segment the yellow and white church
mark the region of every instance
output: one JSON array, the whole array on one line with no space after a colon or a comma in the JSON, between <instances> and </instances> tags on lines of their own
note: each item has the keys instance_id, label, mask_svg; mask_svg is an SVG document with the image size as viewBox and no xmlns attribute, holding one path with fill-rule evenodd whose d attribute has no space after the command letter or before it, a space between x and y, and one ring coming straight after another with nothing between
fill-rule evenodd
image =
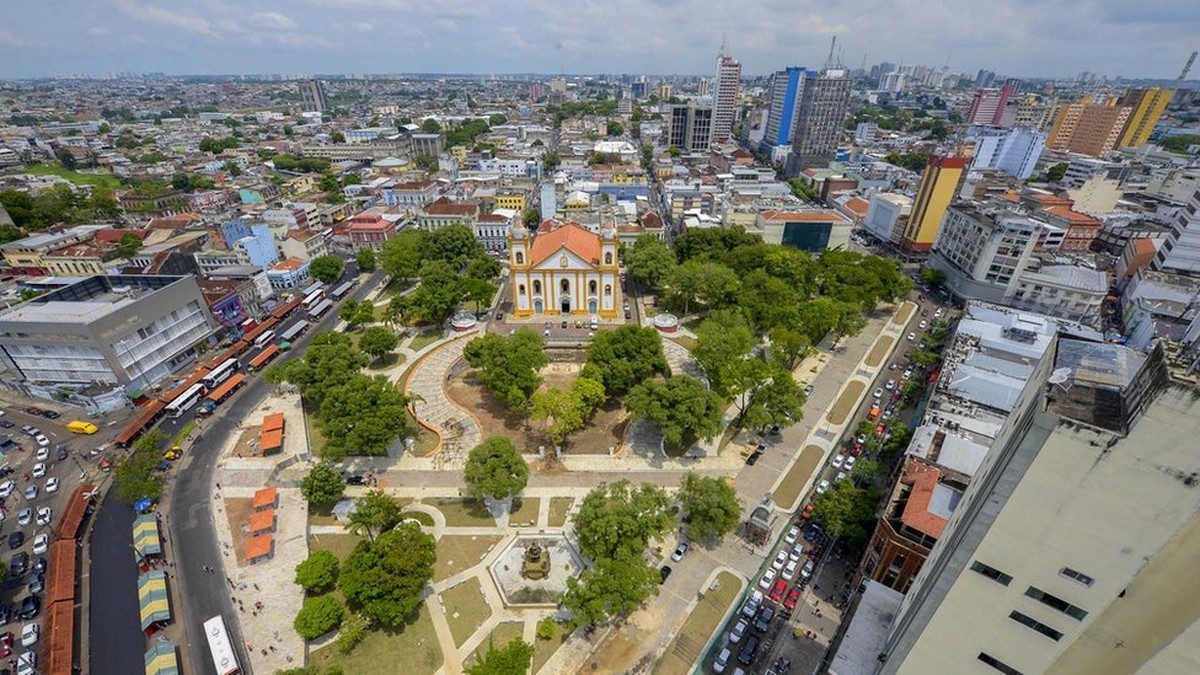
<instances>
[{"instance_id":1,"label":"yellow and white church","mask_svg":"<svg viewBox=\"0 0 1200 675\"><path fill-rule=\"evenodd\" d=\"M545 221L531 241L529 232L519 220L510 230L508 238L513 308L512 313L515 317L553 316L558 315L598 316L603 319L617 318L622 305L619 272L617 232L606 228L599 235L574 222Z\"/></svg>"}]
</instances>

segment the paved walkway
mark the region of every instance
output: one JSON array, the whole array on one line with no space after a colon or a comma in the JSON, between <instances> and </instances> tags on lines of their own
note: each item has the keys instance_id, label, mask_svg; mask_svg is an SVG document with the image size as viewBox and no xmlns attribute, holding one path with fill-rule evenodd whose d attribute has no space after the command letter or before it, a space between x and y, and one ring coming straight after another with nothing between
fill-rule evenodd
<instances>
[{"instance_id":1,"label":"paved walkway","mask_svg":"<svg viewBox=\"0 0 1200 675\"><path fill-rule=\"evenodd\" d=\"M465 458L465 454L481 442L482 435L478 424L468 411L461 408L451 400L446 391L446 383L450 368L461 358L466 344L477 333L471 332L435 346L421 358L404 385L406 394L419 396L420 400L414 404L416 415L421 422L438 434L441 439L440 449L453 460ZM449 464L458 465L455 460Z\"/></svg>"}]
</instances>

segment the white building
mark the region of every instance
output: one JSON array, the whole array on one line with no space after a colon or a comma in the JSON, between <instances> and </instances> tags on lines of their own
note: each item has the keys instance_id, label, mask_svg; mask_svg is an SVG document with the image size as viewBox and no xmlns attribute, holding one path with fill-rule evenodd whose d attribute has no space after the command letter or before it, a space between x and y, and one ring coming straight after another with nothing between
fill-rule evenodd
<instances>
[{"instance_id":1,"label":"white building","mask_svg":"<svg viewBox=\"0 0 1200 675\"><path fill-rule=\"evenodd\" d=\"M510 283L514 317L535 317L561 315L597 316L603 319L616 319L622 306L617 251L618 242L615 230L606 229L599 235L576 223L568 222L546 229L540 229L531 242L528 231L519 220L512 227L509 238Z\"/></svg>"},{"instance_id":2,"label":"white building","mask_svg":"<svg viewBox=\"0 0 1200 675\"><path fill-rule=\"evenodd\" d=\"M863 224L865 229L878 239L893 243L898 243L912 208L912 198L906 195L898 193L875 193L871 198L867 213Z\"/></svg>"},{"instance_id":3,"label":"white building","mask_svg":"<svg viewBox=\"0 0 1200 675\"><path fill-rule=\"evenodd\" d=\"M1185 208L1179 211L1170 233L1155 257L1152 266L1157 270L1194 276L1200 276L1200 189L1190 195Z\"/></svg>"},{"instance_id":4,"label":"white building","mask_svg":"<svg viewBox=\"0 0 1200 675\"><path fill-rule=\"evenodd\" d=\"M742 69L742 63L723 53L718 56L716 74L714 81L714 99L711 141L715 143L724 143L729 141L735 119L740 89L740 80Z\"/></svg>"},{"instance_id":5,"label":"white building","mask_svg":"<svg viewBox=\"0 0 1200 675\"><path fill-rule=\"evenodd\" d=\"M1015 127L1008 129L989 127L972 127L968 135L976 140L974 157L971 164L972 169L992 168L1001 170L1021 180L1025 180L1031 176L1045 147L1046 133L1025 127Z\"/></svg>"}]
</instances>

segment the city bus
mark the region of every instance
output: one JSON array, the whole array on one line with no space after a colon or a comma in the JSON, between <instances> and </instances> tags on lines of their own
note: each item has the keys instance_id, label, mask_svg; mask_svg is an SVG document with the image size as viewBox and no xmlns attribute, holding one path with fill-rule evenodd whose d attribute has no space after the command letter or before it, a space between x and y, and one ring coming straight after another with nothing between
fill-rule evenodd
<instances>
[{"instance_id":1,"label":"city bus","mask_svg":"<svg viewBox=\"0 0 1200 675\"><path fill-rule=\"evenodd\" d=\"M205 621L203 625L208 644L211 657L218 675L241 675L241 671L236 652L234 649L222 617L218 615Z\"/></svg>"},{"instance_id":2,"label":"city bus","mask_svg":"<svg viewBox=\"0 0 1200 675\"><path fill-rule=\"evenodd\" d=\"M202 378L201 382L206 388L211 389L227 379L237 371L239 370L240 366L236 358L230 358Z\"/></svg>"},{"instance_id":3,"label":"city bus","mask_svg":"<svg viewBox=\"0 0 1200 675\"><path fill-rule=\"evenodd\" d=\"M205 385L201 383L197 383L190 387L165 408L165 412L169 417L177 418L181 416L195 405L203 396L206 390Z\"/></svg>"},{"instance_id":4,"label":"city bus","mask_svg":"<svg viewBox=\"0 0 1200 675\"><path fill-rule=\"evenodd\" d=\"M335 301L339 300L346 296L353 288L353 282L347 281L337 287L331 292L330 297Z\"/></svg>"},{"instance_id":5,"label":"city bus","mask_svg":"<svg viewBox=\"0 0 1200 675\"><path fill-rule=\"evenodd\" d=\"M324 299L325 294L323 289L317 289L306 294L302 303L302 307L306 310L310 309Z\"/></svg>"},{"instance_id":6,"label":"city bus","mask_svg":"<svg viewBox=\"0 0 1200 675\"><path fill-rule=\"evenodd\" d=\"M330 310L333 306L333 301L329 299L325 299L314 307L308 311L308 316L309 320L314 320L318 319Z\"/></svg>"},{"instance_id":7,"label":"city bus","mask_svg":"<svg viewBox=\"0 0 1200 675\"><path fill-rule=\"evenodd\" d=\"M274 330L269 330L257 336L253 344L255 348L259 348L273 340L276 334Z\"/></svg>"}]
</instances>

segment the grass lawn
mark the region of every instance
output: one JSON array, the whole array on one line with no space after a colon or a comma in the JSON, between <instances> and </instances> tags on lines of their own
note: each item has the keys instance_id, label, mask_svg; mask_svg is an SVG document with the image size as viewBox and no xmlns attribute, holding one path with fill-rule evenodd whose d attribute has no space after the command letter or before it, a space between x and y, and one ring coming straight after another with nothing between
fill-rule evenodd
<instances>
[{"instance_id":1,"label":"grass lawn","mask_svg":"<svg viewBox=\"0 0 1200 675\"><path fill-rule=\"evenodd\" d=\"M417 511L407 511L403 514L406 519L414 520L423 525L429 527L433 527L435 524L433 517L426 513Z\"/></svg>"},{"instance_id":2,"label":"grass lawn","mask_svg":"<svg viewBox=\"0 0 1200 675\"><path fill-rule=\"evenodd\" d=\"M422 457L430 455L438 445L438 437L436 433L428 429L420 424L413 415L409 411L408 416L410 422L410 426L415 430L415 435L410 436L414 439L413 447L409 451L413 456Z\"/></svg>"},{"instance_id":3,"label":"grass lawn","mask_svg":"<svg viewBox=\"0 0 1200 675\"><path fill-rule=\"evenodd\" d=\"M315 507L310 504L308 515L310 526L334 525L338 525L339 523L332 513L332 506L322 507Z\"/></svg>"},{"instance_id":4,"label":"grass lawn","mask_svg":"<svg viewBox=\"0 0 1200 675\"><path fill-rule=\"evenodd\" d=\"M552 497L550 503L548 514L548 521L547 525L550 527L561 527L565 525L567 514L574 500L573 498L567 497Z\"/></svg>"},{"instance_id":5,"label":"grass lawn","mask_svg":"<svg viewBox=\"0 0 1200 675\"><path fill-rule=\"evenodd\" d=\"M357 675L392 675L399 672L408 675L432 675L442 666L443 658L427 605L422 605L415 619L399 631L372 630L367 632L365 639L348 655L341 654L334 643L310 653L309 663L322 667L339 664L345 672Z\"/></svg>"},{"instance_id":6,"label":"grass lawn","mask_svg":"<svg viewBox=\"0 0 1200 675\"><path fill-rule=\"evenodd\" d=\"M691 337L682 335L668 338L678 344L690 351L694 351L698 343L697 340Z\"/></svg>"},{"instance_id":7,"label":"grass lawn","mask_svg":"<svg viewBox=\"0 0 1200 675\"><path fill-rule=\"evenodd\" d=\"M409 348L415 352L419 351L429 345L442 339L445 336L439 332L424 331L416 335L409 344Z\"/></svg>"},{"instance_id":8,"label":"grass lawn","mask_svg":"<svg viewBox=\"0 0 1200 675\"><path fill-rule=\"evenodd\" d=\"M310 453L315 456L320 456L320 450L324 448L325 439L317 425L315 411L309 410L309 406L304 406L304 418L308 436Z\"/></svg>"},{"instance_id":9,"label":"grass lawn","mask_svg":"<svg viewBox=\"0 0 1200 675\"><path fill-rule=\"evenodd\" d=\"M52 175L61 177L79 185L104 186L115 190L120 188L122 184L119 178L110 174L94 174L72 171L58 165L44 164L35 164L25 168L20 172L38 175Z\"/></svg>"},{"instance_id":10,"label":"grass lawn","mask_svg":"<svg viewBox=\"0 0 1200 675\"><path fill-rule=\"evenodd\" d=\"M380 297L388 300L392 297L396 296L412 286L412 280L405 280L393 278L387 284L380 293Z\"/></svg>"},{"instance_id":11,"label":"grass lawn","mask_svg":"<svg viewBox=\"0 0 1200 675\"><path fill-rule=\"evenodd\" d=\"M514 501L514 509L510 514L509 522L510 526L523 527L536 525L540 503L539 498L521 498Z\"/></svg>"},{"instance_id":12,"label":"grass lawn","mask_svg":"<svg viewBox=\"0 0 1200 675\"><path fill-rule=\"evenodd\" d=\"M860 381L855 380L850 382L837 400L827 416L827 421L835 425L843 424L854 409L856 403L866 387L866 384Z\"/></svg>"},{"instance_id":13,"label":"grass lawn","mask_svg":"<svg viewBox=\"0 0 1200 675\"><path fill-rule=\"evenodd\" d=\"M310 552L318 550L328 550L334 553L342 562L363 538L350 534L313 534L309 536L309 548Z\"/></svg>"},{"instance_id":14,"label":"grass lawn","mask_svg":"<svg viewBox=\"0 0 1200 675\"><path fill-rule=\"evenodd\" d=\"M462 646L466 641L490 616L492 611L482 593L479 580L474 577L440 594L447 613L446 618L456 646Z\"/></svg>"},{"instance_id":15,"label":"grass lawn","mask_svg":"<svg viewBox=\"0 0 1200 675\"><path fill-rule=\"evenodd\" d=\"M786 510L791 510L796 508L795 502L805 484L818 466L823 454L821 449L814 445L808 445L802 451L779 485L773 496L773 500L777 506Z\"/></svg>"},{"instance_id":16,"label":"grass lawn","mask_svg":"<svg viewBox=\"0 0 1200 675\"><path fill-rule=\"evenodd\" d=\"M447 527L495 527L496 523L481 501L466 499L434 499L430 503L444 514Z\"/></svg>"},{"instance_id":17,"label":"grass lawn","mask_svg":"<svg viewBox=\"0 0 1200 675\"><path fill-rule=\"evenodd\" d=\"M448 578L480 563L480 559L489 549L501 541L502 537L477 535L463 536L450 535L441 537L436 544L436 552L437 556L434 566L433 582L437 582Z\"/></svg>"},{"instance_id":18,"label":"grass lawn","mask_svg":"<svg viewBox=\"0 0 1200 675\"><path fill-rule=\"evenodd\" d=\"M555 623L555 631L553 636L549 639L535 638L534 643L535 651L532 666L532 672L537 675L539 671L557 650L559 649L569 636L565 631L561 624Z\"/></svg>"},{"instance_id":19,"label":"grass lawn","mask_svg":"<svg viewBox=\"0 0 1200 675\"><path fill-rule=\"evenodd\" d=\"M657 675L685 675L690 672L692 665L700 655L709 638L717 628L720 622L741 589L741 585L733 574L722 571L716 578L717 588L713 590L706 590L698 603L689 615L679 633L671 643L653 671Z\"/></svg>"},{"instance_id":20,"label":"grass lawn","mask_svg":"<svg viewBox=\"0 0 1200 675\"><path fill-rule=\"evenodd\" d=\"M483 640L473 653L465 659L464 665L469 667L485 656L489 649L489 644L494 644L496 649L501 649L508 645L511 641L522 638L524 623L517 621L509 621L498 624L492 631L488 637Z\"/></svg>"}]
</instances>

